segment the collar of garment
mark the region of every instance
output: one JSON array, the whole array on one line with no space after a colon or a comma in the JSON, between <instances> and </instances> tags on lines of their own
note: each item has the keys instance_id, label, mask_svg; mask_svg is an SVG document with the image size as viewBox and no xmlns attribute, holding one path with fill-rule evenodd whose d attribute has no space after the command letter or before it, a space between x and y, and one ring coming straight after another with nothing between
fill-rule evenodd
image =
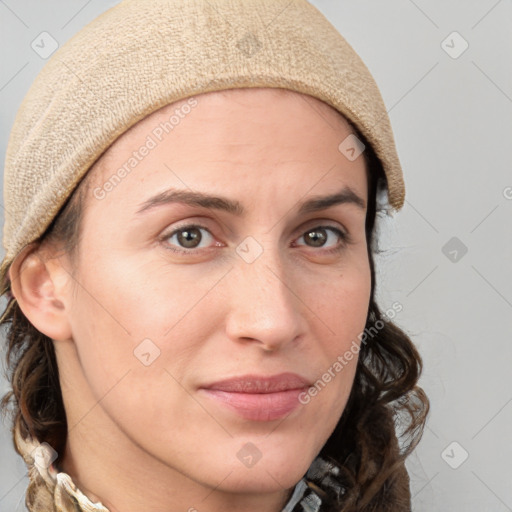
<instances>
[{"instance_id":1,"label":"collar of garment","mask_svg":"<svg viewBox=\"0 0 512 512\"><path fill-rule=\"evenodd\" d=\"M58 470L53 462L54 452L47 443L40 443L36 440L26 440L21 438L19 432L15 432L16 443L29 469L29 488L27 504L29 512L110 512L105 506L98 502L94 503L77 487L69 475ZM291 495L282 512L323 512L318 482L330 482L330 490L338 497L342 496L346 490L337 482L336 477L339 473L339 468L329 463L318 455L314 460L304 477L296 484Z\"/></svg>"}]
</instances>

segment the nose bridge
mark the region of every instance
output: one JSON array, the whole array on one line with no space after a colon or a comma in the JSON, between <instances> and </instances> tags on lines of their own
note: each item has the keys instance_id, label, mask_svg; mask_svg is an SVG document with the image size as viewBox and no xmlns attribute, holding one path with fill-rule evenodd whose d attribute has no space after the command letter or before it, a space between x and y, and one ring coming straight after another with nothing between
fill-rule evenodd
<instances>
[{"instance_id":1,"label":"nose bridge","mask_svg":"<svg viewBox=\"0 0 512 512\"><path fill-rule=\"evenodd\" d=\"M268 350L273 350L286 343L292 341L303 332L304 320L299 301L291 279L291 272L276 243L269 241L265 244L253 240L246 240L237 247L237 255L235 274L232 281L231 296L231 306L227 325L228 335L232 340L249 339L257 340Z\"/></svg>"}]
</instances>

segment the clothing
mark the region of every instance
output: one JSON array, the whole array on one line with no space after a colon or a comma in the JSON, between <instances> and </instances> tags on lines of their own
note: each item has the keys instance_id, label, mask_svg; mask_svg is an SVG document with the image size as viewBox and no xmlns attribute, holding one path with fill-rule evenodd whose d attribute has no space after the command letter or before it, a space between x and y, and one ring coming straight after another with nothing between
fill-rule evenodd
<instances>
[{"instance_id":1,"label":"clothing","mask_svg":"<svg viewBox=\"0 0 512 512\"><path fill-rule=\"evenodd\" d=\"M58 471L54 463L46 464L52 457L52 449L45 443L23 440L16 430L16 442L29 469L30 482L29 486L27 507L29 512L111 512L100 503L94 503L88 499L76 485L68 474ZM295 486L292 495L281 512L322 512L322 499L310 486L313 478L331 482L332 489L338 496L342 496L344 492L343 487L334 483L335 478L329 479L330 476L336 477L338 468L333 467L320 457L316 457L306 474Z\"/></svg>"}]
</instances>

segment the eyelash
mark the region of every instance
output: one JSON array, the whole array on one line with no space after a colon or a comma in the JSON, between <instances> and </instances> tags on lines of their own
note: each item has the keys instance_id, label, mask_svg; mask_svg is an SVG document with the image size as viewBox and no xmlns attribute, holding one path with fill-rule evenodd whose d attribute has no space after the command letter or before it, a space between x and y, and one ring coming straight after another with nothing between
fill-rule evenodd
<instances>
[{"instance_id":1,"label":"eyelash","mask_svg":"<svg viewBox=\"0 0 512 512\"><path fill-rule=\"evenodd\" d=\"M339 245L334 248L329 249L321 251L326 254L330 254L342 252L347 246L353 243L352 238L348 232L345 232L334 226L328 225L318 225L304 231L300 238L306 234L317 229L323 229L332 231L337 234L341 242ZM168 234L162 236L160 241L165 244L166 249L170 250L175 253L182 254L193 254L202 250L200 249L177 249L166 242L177 233L193 228L205 230L209 232L212 237L210 230L202 225L194 224L182 226Z\"/></svg>"}]
</instances>

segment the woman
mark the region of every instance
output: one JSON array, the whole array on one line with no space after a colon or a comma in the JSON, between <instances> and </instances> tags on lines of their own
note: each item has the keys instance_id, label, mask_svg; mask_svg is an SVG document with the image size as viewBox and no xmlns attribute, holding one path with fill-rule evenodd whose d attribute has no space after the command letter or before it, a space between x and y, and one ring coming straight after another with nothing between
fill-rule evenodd
<instances>
[{"instance_id":1,"label":"woman","mask_svg":"<svg viewBox=\"0 0 512 512\"><path fill-rule=\"evenodd\" d=\"M59 50L44 68L20 109L9 143L5 170L6 220L4 231L3 291L10 299L1 322L6 325L13 390L3 402L12 409L14 444L29 466L28 510L189 511L239 510L250 511L410 511L409 481L403 461L419 441L429 403L417 384L422 362L409 337L391 322L401 309L399 302L387 306L384 314L376 305L373 257L376 213L385 191L391 208L400 209L404 196L403 180L384 104L367 68L330 23L306 0L231 2L126 0L97 19Z\"/></svg>"}]
</instances>

